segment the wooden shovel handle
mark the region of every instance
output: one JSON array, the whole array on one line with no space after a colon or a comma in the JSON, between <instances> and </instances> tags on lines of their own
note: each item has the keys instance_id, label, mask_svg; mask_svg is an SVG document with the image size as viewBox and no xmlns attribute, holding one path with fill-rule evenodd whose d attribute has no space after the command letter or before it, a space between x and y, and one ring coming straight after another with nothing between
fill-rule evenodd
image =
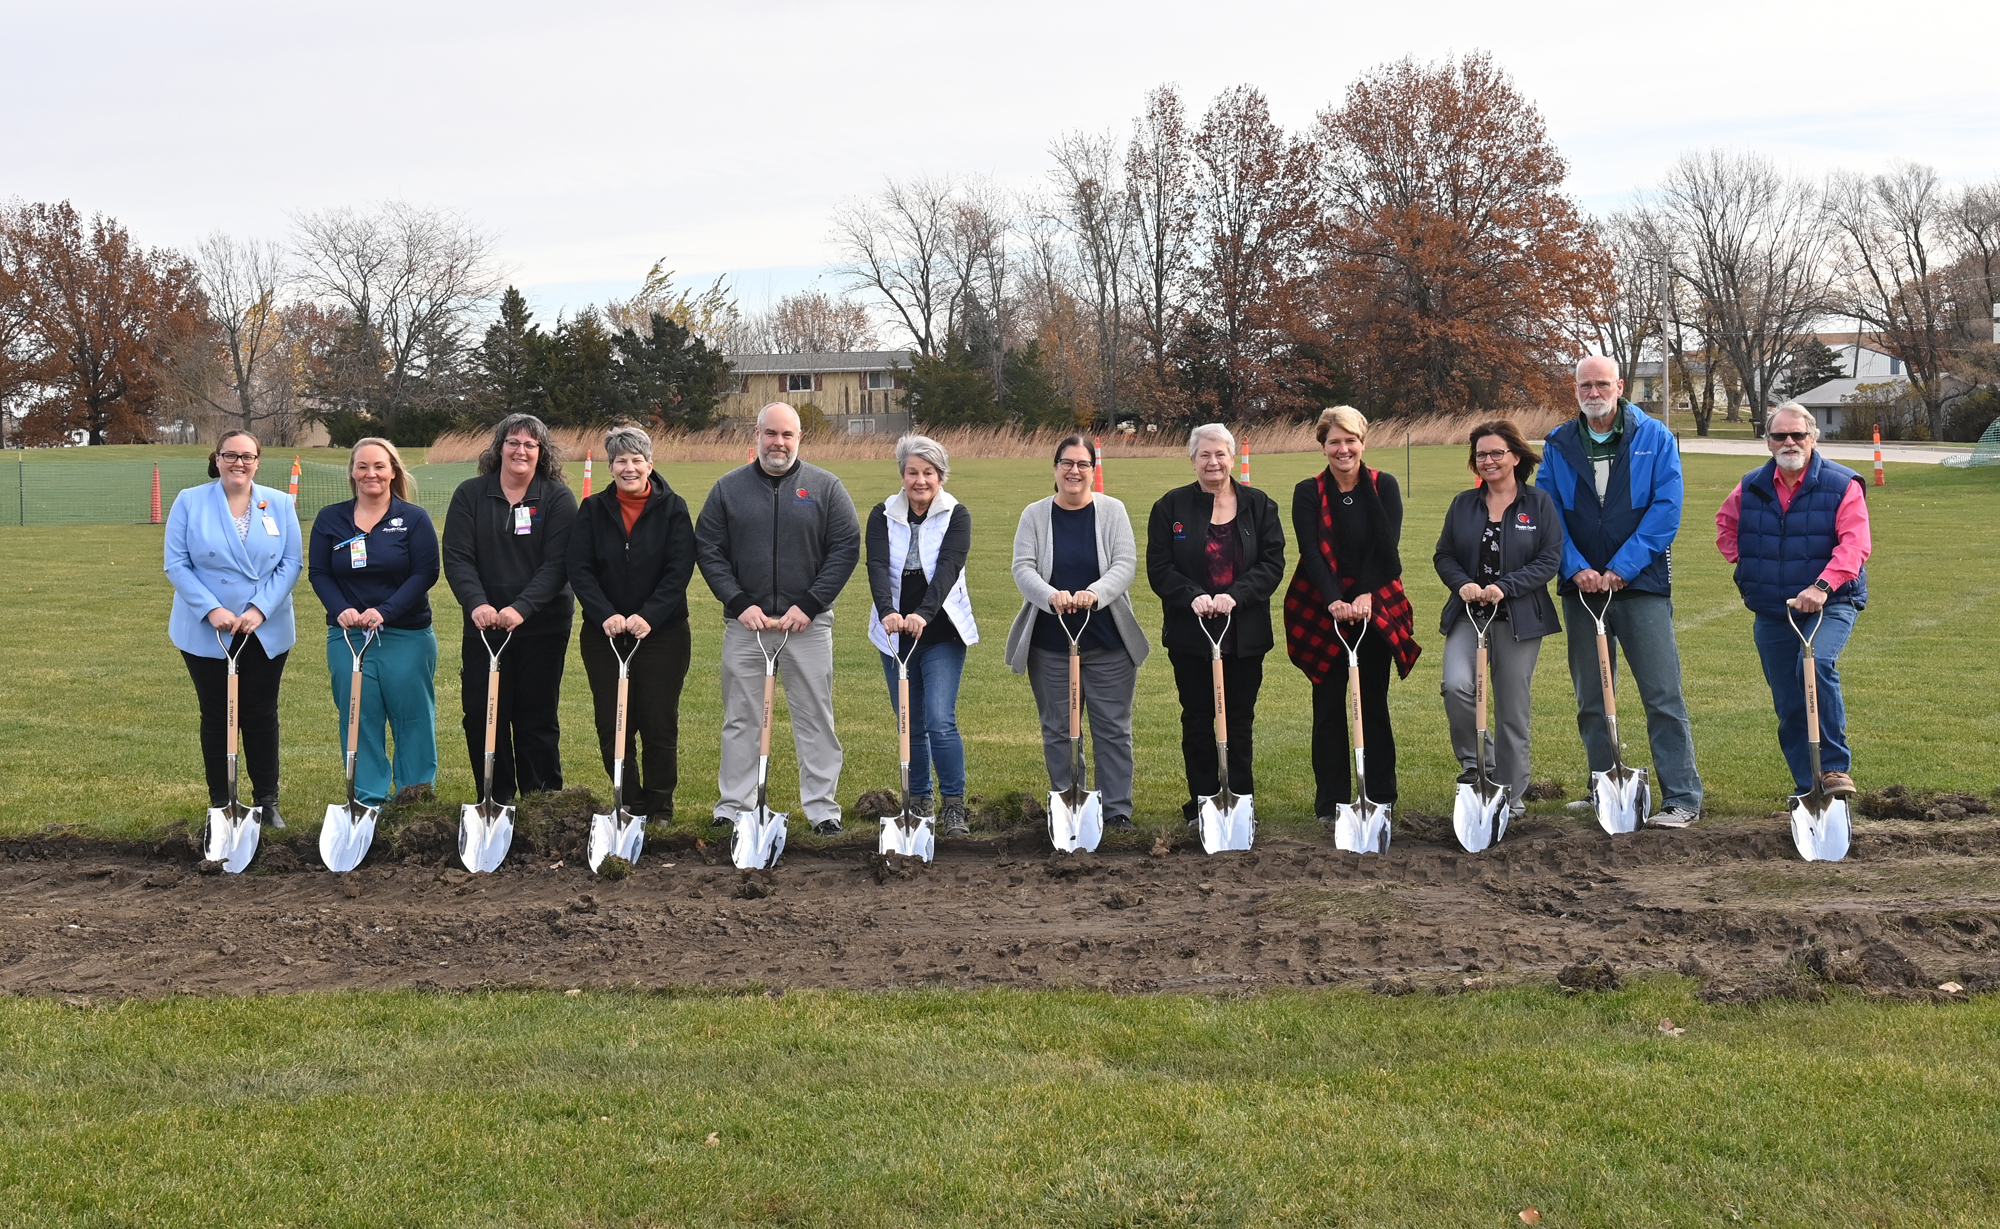
<instances>
[{"instance_id":1,"label":"wooden shovel handle","mask_svg":"<svg viewBox=\"0 0 2000 1229\"><path fill-rule=\"evenodd\" d=\"M489 669L489 680L485 724L485 738L484 749L486 756L491 757L495 752L497 744L497 715L498 693L500 682L500 672L496 661Z\"/></svg>"},{"instance_id":2,"label":"wooden shovel handle","mask_svg":"<svg viewBox=\"0 0 2000 1229\"><path fill-rule=\"evenodd\" d=\"M1595 639L1600 673L1600 681L1603 705L1606 713L1615 719L1616 704L1608 636L1600 632Z\"/></svg>"},{"instance_id":3,"label":"wooden shovel handle","mask_svg":"<svg viewBox=\"0 0 2000 1229\"><path fill-rule=\"evenodd\" d=\"M1350 661L1349 672L1349 699L1352 745L1357 752L1364 749L1362 714L1358 665Z\"/></svg>"},{"instance_id":4,"label":"wooden shovel handle","mask_svg":"<svg viewBox=\"0 0 2000 1229\"><path fill-rule=\"evenodd\" d=\"M772 719L775 693L775 674L767 671L765 676L759 753L761 757L768 757L770 751Z\"/></svg>"},{"instance_id":5,"label":"wooden shovel handle","mask_svg":"<svg viewBox=\"0 0 2000 1229\"><path fill-rule=\"evenodd\" d=\"M622 673L617 688L614 753L613 758L615 762L625 759L629 678Z\"/></svg>"},{"instance_id":6,"label":"wooden shovel handle","mask_svg":"<svg viewBox=\"0 0 2000 1229\"><path fill-rule=\"evenodd\" d=\"M1077 645L1072 641L1069 657L1069 737L1073 740L1080 737L1080 657Z\"/></svg>"},{"instance_id":7,"label":"wooden shovel handle","mask_svg":"<svg viewBox=\"0 0 2000 1229\"><path fill-rule=\"evenodd\" d=\"M239 678L232 666L227 678L227 718L226 753L231 756L238 754L239 734Z\"/></svg>"},{"instance_id":8,"label":"wooden shovel handle","mask_svg":"<svg viewBox=\"0 0 2000 1229\"><path fill-rule=\"evenodd\" d=\"M358 735L361 706L362 673L358 668L351 673L348 729L346 758L348 762L347 775L352 781L354 760L358 753Z\"/></svg>"},{"instance_id":9,"label":"wooden shovel handle","mask_svg":"<svg viewBox=\"0 0 2000 1229\"><path fill-rule=\"evenodd\" d=\"M911 742L909 712L909 681L906 672L899 672L897 712L898 717L899 761L906 767L911 758Z\"/></svg>"},{"instance_id":10,"label":"wooden shovel handle","mask_svg":"<svg viewBox=\"0 0 2000 1229\"><path fill-rule=\"evenodd\" d=\"M1483 731L1488 728L1487 678L1489 666L1489 648L1483 636L1477 645L1475 682L1476 728Z\"/></svg>"},{"instance_id":11,"label":"wooden shovel handle","mask_svg":"<svg viewBox=\"0 0 2000 1229\"><path fill-rule=\"evenodd\" d=\"M1803 677L1808 739L1809 743L1817 744L1820 740L1820 728L1817 701L1816 670L1815 656L1809 647L1803 653Z\"/></svg>"},{"instance_id":12,"label":"wooden shovel handle","mask_svg":"<svg viewBox=\"0 0 2000 1229\"><path fill-rule=\"evenodd\" d=\"M1219 655L1212 657L1213 713L1216 740L1219 744L1227 742L1225 697L1223 667L1221 659Z\"/></svg>"}]
</instances>

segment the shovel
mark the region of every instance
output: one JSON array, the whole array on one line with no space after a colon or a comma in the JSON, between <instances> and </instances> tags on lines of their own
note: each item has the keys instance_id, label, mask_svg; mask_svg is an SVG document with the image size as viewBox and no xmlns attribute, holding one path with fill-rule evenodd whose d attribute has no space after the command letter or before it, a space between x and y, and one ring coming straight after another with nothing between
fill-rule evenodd
<instances>
[{"instance_id":1,"label":"shovel","mask_svg":"<svg viewBox=\"0 0 2000 1229\"><path fill-rule=\"evenodd\" d=\"M1071 755L1070 787L1065 791L1051 791L1048 810L1051 839L1055 849L1064 852L1094 852L1101 840L1103 825L1101 791L1084 789L1085 765L1081 744L1080 639L1087 628L1092 612L1086 609L1082 623L1072 636L1065 616L1059 613L1058 620L1069 643L1069 732Z\"/></svg>"},{"instance_id":2,"label":"shovel","mask_svg":"<svg viewBox=\"0 0 2000 1229\"><path fill-rule=\"evenodd\" d=\"M597 871L607 856L615 856L636 865L643 843L646 816L633 814L624 806L622 781L625 764L629 664L641 641L633 636L633 647L628 653L618 654L616 636L609 642L619 664L616 716L615 749L612 772L613 806L610 814L593 814L588 849L588 864L593 872Z\"/></svg>"},{"instance_id":3,"label":"shovel","mask_svg":"<svg viewBox=\"0 0 2000 1229\"><path fill-rule=\"evenodd\" d=\"M222 864L225 871L234 874L244 871L257 850L261 831L261 806L243 807L238 795L239 691L237 657L250 640L247 632L239 645L233 636L226 641L219 630L215 633L227 660L227 730L226 753L228 793L226 805L208 808L204 859Z\"/></svg>"},{"instance_id":4,"label":"shovel","mask_svg":"<svg viewBox=\"0 0 2000 1229\"><path fill-rule=\"evenodd\" d=\"M1478 737L1476 783L1457 785L1453 820L1454 832L1466 852L1479 853L1503 837L1510 813L1508 790L1491 780L1487 769L1489 746L1487 682L1489 661L1488 631L1498 612L1497 604L1488 606L1486 621L1481 623L1468 602L1465 613L1478 635L1475 682L1475 702Z\"/></svg>"},{"instance_id":5,"label":"shovel","mask_svg":"<svg viewBox=\"0 0 2000 1229\"><path fill-rule=\"evenodd\" d=\"M753 809L739 811L732 835L732 861L740 869L767 869L775 866L785 846L788 814L772 812L768 806L768 774L772 717L775 694L775 663L789 638L789 632L782 637L776 649L766 652L761 631L756 633L759 650L766 662L756 804Z\"/></svg>"},{"instance_id":6,"label":"shovel","mask_svg":"<svg viewBox=\"0 0 2000 1229\"><path fill-rule=\"evenodd\" d=\"M489 873L499 868L511 845L515 807L496 805L492 799L493 768L497 738L497 709L500 680L500 657L514 633L509 630L498 650L491 646L486 629L481 629L480 637L489 654L489 668L481 803L462 805L459 844L460 859L469 872Z\"/></svg>"},{"instance_id":7,"label":"shovel","mask_svg":"<svg viewBox=\"0 0 2000 1229\"><path fill-rule=\"evenodd\" d=\"M358 807L355 798L355 780L361 701L363 656L376 635L375 629L368 629L358 650L352 642L350 629L343 629L343 640L351 650L352 666L345 760L346 805L328 805L320 833L319 847L322 860L330 870L340 873L350 871L362 861L372 844L379 807Z\"/></svg>"},{"instance_id":8,"label":"shovel","mask_svg":"<svg viewBox=\"0 0 2000 1229\"><path fill-rule=\"evenodd\" d=\"M1616 701L1606 619L1613 595L1607 591L1602 609L1592 610L1583 594L1579 591L1578 600L1594 618L1602 698L1611 750L1613 766L1606 772L1591 772L1591 792L1599 825L1608 833L1614 835L1632 833L1650 812L1650 787L1647 769L1624 766L1617 724Z\"/></svg>"},{"instance_id":9,"label":"shovel","mask_svg":"<svg viewBox=\"0 0 2000 1229\"><path fill-rule=\"evenodd\" d=\"M1849 848L1850 816L1847 800L1826 796L1822 782L1814 641L1824 618L1823 612L1814 623L1811 636L1801 630L1788 605L1787 618L1803 645L1805 698L1812 789L1788 799L1788 808L1793 840L1802 858L1808 861L1837 861L1844 858Z\"/></svg>"},{"instance_id":10,"label":"shovel","mask_svg":"<svg viewBox=\"0 0 2000 1229\"><path fill-rule=\"evenodd\" d=\"M1224 614L1221 634L1207 637L1208 616L1197 621L1212 647L1212 670L1217 763L1220 789L1214 794L1200 799L1198 814L1199 829L1205 852L1212 855L1218 852L1248 850L1252 847L1255 825L1252 797L1232 794L1228 777L1228 746L1221 646L1232 616Z\"/></svg>"},{"instance_id":11,"label":"shovel","mask_svg":"<svg viewBox=\"0 0 2000 1229\"><path fill-rule=\"evenodd\" d=\"M1362 620L1360 630L1352 643L1348 642L1340 624L1335 624L1336 633L1347 652L1352 743L1355 757L1355 801L1350 804L1337 804L1334 831L1336 847L1348 852L1386 854L1391 838L1389 806L1371 801L1367 796L1365 782L1365 755L1358 664L1358 648L1368 629L1368 620Z\"/></svg>"},{"instance_id":12,"label":"shovel","mask_svg":"<svg viewBox=\"0 0 2000 1229\"><path fill-rule=\"evenodd\" d=\"M917 646L913 637L909 649L898 657L898 726L901 779L901 812L896 816L882 818L878 853L920 857L925 862L933 861L935 848L935 815L915 815L910 806L910 774L911 752L908 663Z\"/></svg>"}]
</instances>

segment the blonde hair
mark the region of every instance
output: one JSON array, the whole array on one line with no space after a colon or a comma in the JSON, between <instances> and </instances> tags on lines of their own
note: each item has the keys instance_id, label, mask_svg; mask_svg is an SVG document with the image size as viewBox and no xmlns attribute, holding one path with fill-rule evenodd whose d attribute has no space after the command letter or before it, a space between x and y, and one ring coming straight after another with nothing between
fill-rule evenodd
<instances>
[{"instance_id":1,"label":"blonde hair","mask_svg":"<svg viewBox=\"0 0 2000 1229\"><path fill-rule=\"evenodd\" d=\"M1354 407L1342 405L1324 409L1316 422L1315 431L1317 441L1324 445L1328 436L1335 427L1365 442L1369 426L1368 420Z\"/></svg>"},{"instance_id":2,"label":"blonde hair","mask_svg":"<svg viewBox=\"0 0 2000 1229\"><path fill-rule=\"evenodd\" d=\"M415 481L409 474L397 448L387 439L376 437L367 437L357 441L351 449L348 470L350 490L358 499L358 489L353 476L354 461L361 449L368 446L378 446L386 452L392 463L392 478L390 484L390 493L393 498L409 501L415 490Z\"/></svg>"}]
</instances>

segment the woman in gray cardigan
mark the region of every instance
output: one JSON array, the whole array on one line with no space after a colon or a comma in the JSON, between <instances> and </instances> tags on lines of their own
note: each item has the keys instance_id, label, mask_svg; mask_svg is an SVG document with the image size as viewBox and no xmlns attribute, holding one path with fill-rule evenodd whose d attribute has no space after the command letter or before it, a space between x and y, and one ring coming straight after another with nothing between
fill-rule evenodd
<instances>
[{"instance_id":1,"label":"woman in gray cardigan","mask_svg":"<svg viewBox=\"0 0 2000 1229\"><path fill-rule=\"evenodd\" d=\"M1057 446L1055 465L1056 493L1023 509L1014 542L1013 574L1024 600L1005 643L1008 663L1016 673L1027 673L1038 705L1051 788L1058 792L1070 788L1068 661L1070 637L1080 632L1081 700L1088 719L1106 823L1111 828L1132 828L1132 713L1137 671L1151 649L1134 615L1128 593L1139 571L1136 541L1123 503L1092 491L1093 446L1083 436L1071 434Z\"/></svg>"},{"instance_id":2,"label":"woman in gray cardigan","mask_svg":"<svg viewBox=\"0 0 2000 1229\"><path fill-rule=\"evenodd\" d=\"M1478 747L1474 701L1477 632L1465 614L1472 607L1482 622L1497 603L1488 637L1495 746L1494 778L1509 790L1511 818L1524 812L1523 794L1529 779L1530 691L1542 637L1561 629L1547 586L1559 569L1563 540L1560 514L1550 494L1529 484L1539 459L1510 420L1498 419L1478 424L1471 433L1469 465L1481 484L1458 494L1448 510L1434 557L1436 572L1453 595L1444 605L1440 629L1446 636L1442 690L1455 754L1463 769L1459 782L1474 781Z\"/></svg>"}]
</instances>

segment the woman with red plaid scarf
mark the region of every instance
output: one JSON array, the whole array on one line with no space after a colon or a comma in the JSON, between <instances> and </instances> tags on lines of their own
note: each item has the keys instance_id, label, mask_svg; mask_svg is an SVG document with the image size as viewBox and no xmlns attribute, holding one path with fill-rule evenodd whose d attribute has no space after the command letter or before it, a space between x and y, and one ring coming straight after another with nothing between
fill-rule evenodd
<instances>
[{"instance_id":1,"label":"woman with red plaid scarf","mask_svg":"<svg viewBox=\"0 0 2000 1229\"><path fill-rule=\"evenodd\" d=\"M1358 659L1363 731L1367 746L1367 796L1374 802L1391 805L1398 798L1394 741L1387 699L1390 664L1405 678L1422 651L1413 636L1413 612L1402 587L1399 547L1404 509L1394 475L1363 465L1368 420L1350 406L1326 408L1315 427L1329 466L1294 489L1293 517L1301 558L1283 606L1288 655L1313 683L1312 758L1316 781L1316 814L1329 823L1338 804L1353 800L1348 722L1346 653L1339 635L1353 642L1359 633Z\"/></svg>"}]
</instances>

